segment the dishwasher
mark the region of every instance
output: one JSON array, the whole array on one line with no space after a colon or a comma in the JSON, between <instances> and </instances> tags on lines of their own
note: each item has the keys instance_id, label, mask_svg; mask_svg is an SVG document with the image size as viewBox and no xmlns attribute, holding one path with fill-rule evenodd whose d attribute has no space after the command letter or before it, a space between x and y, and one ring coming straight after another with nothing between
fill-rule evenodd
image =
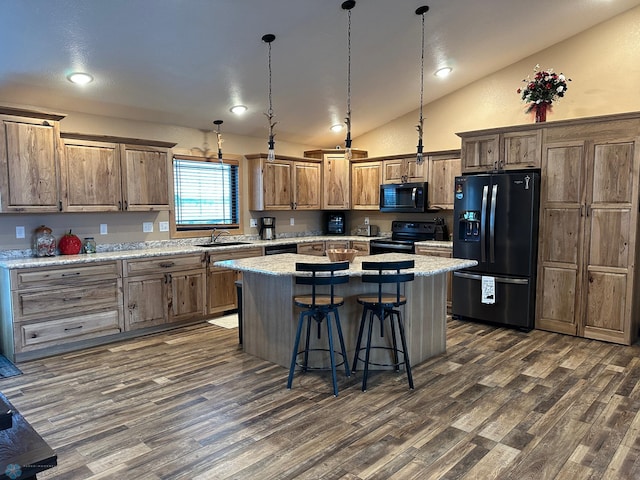
<instances>
[{"instance_id":1,"label":"dishwasher","mask_svg":"<svg viewBox=\"0 0 640 480\"><path fill-rule=\"evenodd\" d=\"M286 243L288 244L269 245L264 247L265 255L273 255L285 253L297 253L297 245L294 243Z\"/></svg>"}]
</instances>

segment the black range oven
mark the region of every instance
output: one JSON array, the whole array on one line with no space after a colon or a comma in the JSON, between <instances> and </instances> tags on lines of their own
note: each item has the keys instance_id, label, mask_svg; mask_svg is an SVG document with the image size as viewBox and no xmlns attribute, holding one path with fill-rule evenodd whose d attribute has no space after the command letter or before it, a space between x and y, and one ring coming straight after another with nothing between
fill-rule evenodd
<instances>
[{"instance_id":1,"label":"black range oven","mask_svg":"<svg viewBox=\"0 0 640 480\"><path fill-rule=\"evenodd\" d=\"M392 234L391 238L371 240L370 245L370 255L386 253L407 253L411 254L415 253L415 248L414 244L416 241L437 240L436 232L441 230L440 224L441 220L438 219L429 221L392 221Z\"/></svg>"}]
</instances>

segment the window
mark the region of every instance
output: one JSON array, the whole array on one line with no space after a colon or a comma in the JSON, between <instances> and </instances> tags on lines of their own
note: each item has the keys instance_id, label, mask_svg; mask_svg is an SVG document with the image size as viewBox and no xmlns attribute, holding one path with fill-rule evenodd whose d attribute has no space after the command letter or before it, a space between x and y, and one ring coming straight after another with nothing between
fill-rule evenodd
<instances>
[{"instance_id":1,"label":"window","mask_svg":"<svg viewBox=\"0 0 640 480\"><path fill-rule=\"evenodd\" d=\"M226 228L238 228L239 222L239 182L238 161L226 160L222 163L217 160L193 157L177 157L173 158L175 222L177 231L194 230L200 230L222 226Z\"/></svg>"}]
</instances>

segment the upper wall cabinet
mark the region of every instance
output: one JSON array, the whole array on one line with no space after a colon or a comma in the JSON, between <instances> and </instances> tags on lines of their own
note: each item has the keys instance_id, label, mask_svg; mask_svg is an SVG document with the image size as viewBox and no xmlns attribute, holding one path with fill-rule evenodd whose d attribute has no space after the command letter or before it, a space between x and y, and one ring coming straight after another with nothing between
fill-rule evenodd
<instances>
[{"instance_id":1,"label":"upper wall cabinet","mask_svg":"<svg viewBox=\"0 0 640 480\"><path fill-rule=\"evenodd\" d=\"M266 154L253 154L246 156L249 166L249 209L257 211L282 210L319 210L321 193L321 162L312 160L281 156L277 156L275 160L271 162L266 160Z\"/></svg>"},{"instance_id":2,"label":"upper wall cabinet","mask_svg":"<svg viewBox=\"0 0 640 480\"><path fill-rule=\"evenodd\" d=\"M542 128L524 130L520 128L514 128L513 130L503 129L499 132L494 131L458 133L462 140L462 171L466 173L471 172L482 172L496 170L508 170L532 168L540 168L542 152Z\"/></svg>"},{"instance_id":3,"label":"upper wall cabinet","mask_svg":"<svg viewBox=\"0 0 640 480\"><path fill-rule=\"evenodd\" d=\"M59 122L64 116L7 108L0 108L0 121L2 122L0 130L0 212L55 212L62 208L59 186L60 179L59 160L61 153Z\"/></svg>"},{"instance_id":4,"label":"upper wall cabinet","mask_svg":"<svg viewBox=\"0 0 640 480\"><path fill-rule=\"evenodd\" d=\"M453 210L454 204L455 177L461 175L461 162L459 149L454 151L435 152L429 154L429 176L428 185L429 207Z\"/></svg>"},{"instance_id":5,"label":"upper wall cabinet","mask_svg":"<svg viewBox=\"0 0 640 480\"><path fill-rule=\"evenodd\" d=\"M351 163L351 190L352 196L351 209L356 210L378 210L379 206L380 186L382 178L382 161L359 161Z\"/></svg>"},{"instance_id":6,"label":"upper wall cabinet","mask_svg":"<svg viewBox=\"0 0 640 480\"><path fill-rule=\"evenodd\" d=\"M313 150L304 152L305 157L310 158L322 159L322 209L327 210L349 210L351 205L350 200L350 175L351 171L350 162L345 156L345 150ZM352 149L352 159L359 159L367 157L367 152L362 150Z\"/></svg>"},{"instance_id":7,"label":"upper wall cabinet","mask_svg":"<svg viewBox=\"0 0 640 480\"><path fill-rule=\"evenodd\" d=\"M383 176L382 183L387 184L399 183L422 182L427 180L429 164L426 160L423 164L418 164L416 158L416 154L398 155L384 158L382 162L383 164ZM427 159L426 153L424 158Z\"/></svg>"},{"instance_id":8,"label":"upper wall cabinet","mask_svg":"<svg viewBox=\"0 0 640 480\"><path fill-rule=\"evenodd\" d=\"M171 167L171 149L175 144L127 139L118 137L92 136L79 134L63 133L64 151L62 158L62 173L63 209L67 211L155 211L170 209L169 188L169 174Z\"/></svg>"}]
</instances>

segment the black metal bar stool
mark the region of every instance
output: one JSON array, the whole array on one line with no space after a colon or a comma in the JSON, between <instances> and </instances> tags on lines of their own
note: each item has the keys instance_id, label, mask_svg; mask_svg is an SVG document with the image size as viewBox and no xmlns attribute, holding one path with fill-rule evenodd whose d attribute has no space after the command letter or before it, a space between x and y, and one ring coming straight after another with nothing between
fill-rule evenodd
<instances>
[{"instance_id":1,"label":"black metal bar stool","mask_svg":"<svg viewBox=\"0 0 640 480\"><path fill-rule=\"evenodd\" d=\"M404 326L401 311L397 308L406 304L406 297L401 294L401 284L414 280L414 273L400 272L414 267L414 260L391 262L362 262L362 271L376 271L376 273L364 273L362 277L362 283L377 283L378 288L376 293L359 295L356 300L364 306L357 339L356 349L352 365L354 373L359 360L365 362L362 383L362 392L366 390L369 365L388 366L394 366L399 372L400 364L404 364L410 389L414 388ZM391 346L371 346L374 319L379 320L380 328L380 337L384 337L385 320L389 318L391 335ZM387 364L377 363L370 361L370 354L372 349L391 350L393 357L393 363ZM362 337L368 320L368 333L366 347L361 347ZM395 284L395 293L383 292L383 286L388 284ZM396 333L397 328L402 345L402 349L398 349ZM359 357L361 350L365 350L365 359ZM403 356L399 362L399 354Z\"/></svg>"},{"instance_id":2,"label":"black metal bar stool","mask_svg":"<svg viewBox=\"0 0 640 480\"><path fill-rule=\"evenodd\" d=\"M335 354L341 355L342 361L338 366L344 364L346 376L351 376L338 311L338 307L344 304L344 298L334 294L334 285L346 283L350 280L348 275L337 275L335 273L349 269L349 261L331 263L296 263L296 272L306 272L307 275L296 275L296 284L311 285L312 289L310 295L301 295L293 297L295 305L302 308L299 317L288 379L287 388L291 390L296 365L302 366L302 371L325 369L321 367L309 367L309 352L316 351L328 351L330 359L334 396L338 395ZM310 348L310 336L312 325L312 320L316 320L318 340L321 338L321 323L326 320L328 340L328 348ZM334 347L332 322L331 315L335 324L341 348L341 352L335 352ZM299 345L303 326L306 322L306 340L304 349L299 351ZM319 294L315 289L319 286L329 286L329 294ZM298 363L299 355L303 355L302 363Z\"/></svg>"}]
</instances>

